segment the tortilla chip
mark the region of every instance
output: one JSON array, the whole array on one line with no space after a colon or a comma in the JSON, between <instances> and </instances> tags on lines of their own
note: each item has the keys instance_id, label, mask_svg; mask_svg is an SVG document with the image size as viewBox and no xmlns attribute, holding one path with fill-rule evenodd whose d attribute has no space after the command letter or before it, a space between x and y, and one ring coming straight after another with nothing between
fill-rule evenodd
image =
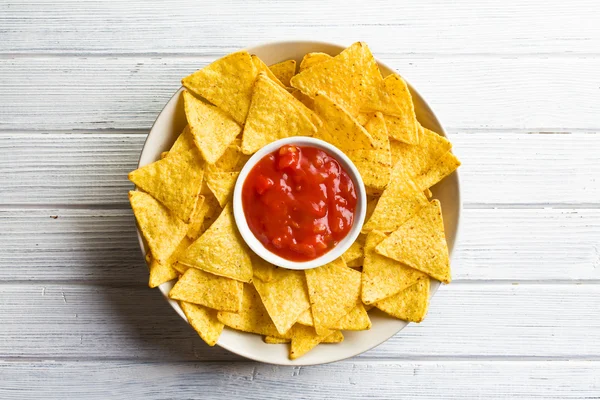
<instances>
[{"instance_id":1,"label":"tortilla chip","mask_svg":"<svg viewBox=\"0 0 600 400\"><path fill-rule=\"evenodd\" d=\"M325 53L319 52L310 52L305 55L301 61L299 68L299 73L304 71L315 65L333 58L331 55Z\"/></svg>"},{"instance_id":2,"label":"tortilla chip","mask_svg":"<svg viewBox=\"0 0 600 400\"><path fill-rule=\"evenodd\" d=\"M216 344L224 326L217 318L217 310L208 308L198 305L181 301L180 305L189 323L196 331L199 335L209 346L213 346Z\"/></svg>"},{"instance_id":3,"label":"tortilla chip","mask_svg":"<svg viewBox=\"0 0 600 400\"><path fill-rule=\"evenodd\" d=\"M314 110L314 99L311 97L303 93L299 90L295 89L290 93L305 106L311 110Z\"/></svg>"},{"instance_id":4,"label":"tortilla chip","mask_svg":"<svg viewBox=\"0 0 600 400\"><path fill-rule=\"evenodd\" d=\"M363 250L366 238L366 234L359 234L359 235L349 248L342 256L343 261L350 267L349 263L362 258L364 254L364 250Z\"/></svg>"},{"instance_id":5,"label":"tortilla chip","mask_svg":"<svg viewBox=\"0 0 600 400\"><path fill-rule=\"evenodd\" d=\"M322 335L328 329L332 327L356 305L360 297L361 277L361 273L343 265L339 259L325 265L314 269L305 270L313 319L316 332Z\"/></svg>"},{"instance_id":6,"label":"tortilla chip","mask_svg":"<svg viewBox=\"0 0 600 400\"><path fill-rule=\"evenodd\" d=\"M449 175L461 165L460 161L450 152L447 152L426 172L414 180L418 187L423 188L428 188L436 184Z\"/></svg>"},{"instance_id":7,"label":"tortilla chip","mask_svg":"<svg viewBox=\"0 0 600 400\"><path fill-rule=\"evenodd\" d=\"M211 193L210 195L205 196L200 207L194 216L194 220L188 225L187 237L194 241L199 238L204 231L209 228L212 223L220 214L222 210L216 198Z\"/></svg>"},{"instance_id":8,"label":"tortilla chip","mask_svg":"<svg viewBox=\"0 0 600 400\"><path fill-rule=\"evenodd\" d=\"M284 89L275 84L263 74L260 74L256 81L252 102L242 136L242 153L247 154L252 154L265 145L276 140L292 136L312 136L316 133L317 129L311 120L311 111L298 102L295 98Z\"/></svg>"},{"instance_id":9,"label":"tortilla chip","mask_svg":"<svg viewBox=\"0 0 600 400\"><path fill-rule=\"evenodd\" d=\"M290 270L284 269L278 269L274 272L275 278L267 283L260 280L255 280L254 285L258 292L264 305L277 329L280 334L287 332L294 324L302 313L309 309L310 305L307 292L306 281L303 271Z\"/></svg>"},{"instance_id":10,"label":"tortilla chip","mask_svg":"<svg viewBox=\"0 0 600 400\"><path fill-rule=\"evenodd\" d=\"M277 84L285 89L286 87L271 70L259 57L253 54L254 55L251 55L253 63L254 63L259 73L263 73L267 75L267 77Z\"/></svg>"},{"instance_id":11,"label":"tortilla chip","mask_svg":"<svg viewBox=\"0 0 600 400\"><path fill-rule=\"evenodd\" d=\"M284 86L289 87L290 85L290 79L295 75L296 69L296 60L287 60L270 66L269 67L270 70Z\"/></svg>"},{"instance_id":12,"label":"tortilla chip","mask_svg":"<svg viewBox=\"0 0 600 400\"><path fill-rule=\"evenodd\" d=\"M244 124L250 105L254 82L259 71L255 66L249 53L245 51L240 51L226 56L182 79L183 86L194 93L206 99L232 116L234 120L240 124Z\"/></svg>"},{"instance_id":13,"label":"tortilla chip","mask_svg":"<svg viewBox=\"0 0 600 400\"><path fill-rule=\"evenodd\" d=\"M393 169L390 181L387 187L378 201L373 213L363 227L363 232L368 232L375 229L384 232L391 232L395 230L414 215L420 209L428 204L427 199L421 190L420 192L414 183L405 173L400 162Z\"/></svg>"},{"instance_id":14,"label":"tortilla chip","mask_svg":"<svg viewBox=\"0 0 600 400\"><path fill-rule=\"evenodd\" d=\"M404 320L414 322L421 322L424 318L426 314L429 300L430 279L422 279L410 287L395 295L379 301L375 305L377 308L394 317Z\"/></svg>"},{"instance_id":15,"label":"tortilla chip","mask_svg":"<svg viewBox=\"0 0 600 400\"><path fill-rule=\"evenodd\" d=\"M237 330L268 336L281 336L278 332L262 302L258 293L252 284L243 284L242 306L238 312L226 312L220 311L217 316L219 321L227 326Z\"/></svg>"},{"instance_id":16,"label":"tortilla chip","mask_svg":"<svg viewBox=\"0 0 600 400\"><path fill-rule=\"evenodd\" d=\"M421 279L428 279L428 276L422 272L412 268L394 260L376 253L375 248L388 237L385 234L379 231L374 230L368 234L365 246L365 261L363 266L362 283L362 301L366 304L372 304L380 300L393 295L403 290L412 285Z\"/></svg>"},{"instance_id":17,"label":"tortilla chip","mask_svg":"<svg viewBox=\"0 0 600 400\"><path fill-rule=\"evenodd\" d=\"M353 150L374 149L373 139L363 126L359 124L356 120L341 107L333 102L330 98L323 93L317 93L314 98L315 111L321 118L323 123L315 135L315 137L326 141L346 152Z\"/></svg>"},{"instance_id":18,"label":"tortilla chip","mask_svg":"<svg viewBox=\"0 0 600 400\"><path fill-rule=\"evenodd\" d=\"M425 189L424 192L425 195L429 200L433 195L430 189L428 188L429 189Z\"/></svg>"},{"instance_id":19,"label":"tortilla chip","mask_svg":"<svg viewBox=\"0 0 600 400\"><path fill-rule=\"evenodd\" d=\"M163 151L165 152L161 152L160 157L160 159L162 159L168 156L169 152L167 151Z\"/></svg>"},{"instance_id":20,"label":"tortilla chip","mask_svg":"<svg viewBox=\"0 0 600 400\"><path fill-rule=\"evenodd\" d=\"M419 211L376 247L376 252L384 256L391 258L423 272L432 277L445 283L449 283L451 279L449 257L444 231L441 206L439 200L434 200Z\"/></svg>"},{"instance_id":21,"label":"tortilla chip","mask_svg":"<svg viewBox=\"0 0 600 400\"><path fill-rule=\"evenodd\" d=\"M238 312L241 308L242 302L243 283L232 279L226 278L208 273L195 268L189 268L178 280L169 293L171 299L183 301L205 306L214 309L234 312Z\"/></svg>"},{"instance_id":22,"label":"tortilla chip","mask_svg":"<svg viewBox=\"0 0 600 400\"><path fill-rule=\"evenodd\" d=\"M297 321L298 324L301 324L307 326L314 326L314 323L312 315L311 309L309 308L300 315Z\"/></svg>"},{"instance_id":23,"label":"tortilla chip","mask_svg":"<svg viewBox=\"0 0 600 400\"><path fill-rule=\"evenodd\" d=\"M189 128L193 138L195 145L199 150L204 160L209 164L213 164L224 154L228 147L235 139L241 131L241 126L225 112L218 108L194 97L190 92L184 90L183 94L185 110Z\"/></svg>"},{"instance_id":24,"label":"tortilla chip","mask_svg":"<svg viewBox=\"0 0 600 400\"><path fill-rule=\"evenodd\" d=\"M343 317L334 325L333 329L344 330L350 330L355 331L366 330L370 329L372 325L366 310L361 301L359 301L355 307L347 314Z\"/></svg>"},{"instance_id":25,"label":"tortilla chip","mask_svg":"<svg viewBox=\"0 0 600 400\"><path fill-rule=\"evenodd\" d=\"M170 256L175 250L185 235L187 228L186 224L180 220L169 210L148 194L138 191L129 191L129 198L138 226L143 236L147 243L153 258L160 262L166 262Z\"/></svg>"},{"instance_id":26,"label":"tortilla chip","mask_svg":"<svg viewBox=\"0 0 600 400\"><path fill-rule=\"evenodd\" d=\"M154 288L165 282L167 282L178 277L179 275L184 273L186 268L182 269L177 265L176 261L179 255L186 250L188 246L192 243L185 235L175 250L165 262L160 262L151 258L151 261L149 266L150 272L149 283L149 287Z\"/></svg>"},{"instance_id":27,"label":"tortilla chip","mask_svg":"<svg viewBox=\"0 0 600 400\"><path fill-rule=\"evenodd\" d=\"M228 203L232 196L239 172L223 172L210 168L207 172L206 181L207 185L210 189L215 197L218 201L220 206L223 207Z\"/></svg>"},{"instance_id":28,"label":"tortilla chip","mask_svg":"<svg viewBox=\"0 0 600 400\"><path fill-rule=\"evenodd\" d=\"M375 113L369 113L361 112L356 116L356 120L362 125L365 126L367 122L371 120L375 115Z\"/></svg>"},{"instance_id":29,"label":"tortilla chip","mask_svg":"<svg viewBox=\"0 0 600 400\"><path fill-rule=\"evenodd\" d=\"M274 279L275 273L278 267L266 261L254 253L252 252L250 253L253 271L253 275L257 278L264 282L269 282Z\"/></svg>"},{"instance_id":30,"label":"tortilla chip","mask_svg":"<svg viewBox=\"0 0 600 400\"><path fill-rule=\"evenodd\" d=\"M371 135L374 148L369 148L350 150L346 153L358 170L366 187L382 190L387 186L390 178L392 163L390 148L390 144L386 127L382 113L377 113L369 120L365 126L366 131Z\"/></svg>"},{"instance_id":31,"label":"tortilla chip","mask_svg":"<svg viewBox=\"0 0 600 400\"><path fill-rule=\"evenodd\" d=\"M414 109L412 98L406 82L399 76L395 74L391 74L384 79L384 86L386 91L394 101L398 108L399 112L391 115L385 115L385 119L389 136L399 141L411 144L419 144L419 128Z\"/></svg>"},{"instance_id":32,"label":"tortilla chip","mask_svg":"<svg viewBox=\"0 0 600 400\"><path fill-rule=\"evenodd\" d=\"M130 172L128 178L138 187L159 201L168 208L179 218L186 223L190 222L196 208L200 194L204 174L202 162L195 149L181 153L176 153L165 158Z\"/></svg>"},{"instance_id":33,"label":"tortilla chip","mask_svg":"<svg viewBox=\"0 0 600 400\"><path fill-rule=\"evenodd\" d=\"M182 132L178 137L167 154L163 157L161 153L161 158L164 158L174 154L181 153L197 148L194 142L193 137L190 130L189 125L186 125Z\"/></svg>"},{"instance_id":34,"label":"tortilla chip","mask_svg":"<svg viewBox=\"0 0 600 400\"><path fill-rule=\"evenodd\" d=\"M234 219L232 205L228 204L223 210L217 220L179 257L178 262L187 266L200 269L214 274L245 282L250 282L253 274L249 250L237 230Z\"/></svg>"},{"instance_id":35,"label":"tortilla chip","mask_svg":"<svg viewBox=\"0 0 600 400\"><path fill-rule=\"evenodd\" d=\"M263 339L265 343L270 344L283 344L290 343L291 341L291 339L287 338L281 338L274 336L265 336Z\"/></svg>"},{"instance_id":36,"label":"tortilla chip","mask_svg":"<svg viewBox=\"0 0 600 400\"><path fill-rule=\"evenodd\" d=\"M325 337L325 338L321 343L327 344L336 343L341 343L344 339L343 334L339 331L336 331ZM291 338L284 338L273 336L264 336L264 342L268 344L285 344L291 342Z\"/></svg>"},{"instance_id":37,"label":"tortilla chip","mask_svg":"<svg viewBox=\"0 0 600 400\"><path fill-rule=\"evenodd\" d=\"M226 172L239 172L245 164L249 158L249 156L242 153L241 148L241 140L242 139L238 138L229 146L223 155L214 165L215 168L221 171Z\"/></svg>"},{"instance_id":38,"label":"tortilla chip","mask_svg":"<svg viewBox=\"0 0 600 400\"><path fill-rule=\"evenodd\" d=\"M318 335L313 327L309 327L301 325L295 325L292 330L290 351L289 356L290 359L297 359L315 347L320 343L325 341L325 339L331 335L342 335L339 331L333 333L329 331L324 335ZM342 339L343 341L343 334Z\"/></svg>"},{"instance_id":39,"label":"tortilla chip","mask_svg":"<svg viewBox=\"0 0 600 400\"><path fill-rule=\"evenodd\" d=\"M361 112L381 112L386 115L403 116L407 111L397 103L394 98L388 90L375 59L367 47L365 51L364 62L363 85L365 92L364 98L360 108Z\"/></svg>"}]
</instances>

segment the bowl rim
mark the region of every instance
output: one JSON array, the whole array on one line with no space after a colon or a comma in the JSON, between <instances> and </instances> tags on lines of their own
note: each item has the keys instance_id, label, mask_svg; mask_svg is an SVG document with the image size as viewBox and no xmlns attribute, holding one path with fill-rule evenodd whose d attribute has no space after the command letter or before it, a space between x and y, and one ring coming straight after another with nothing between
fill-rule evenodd
<instances>
[{"instance_id":1,"label":"bowl rim","mask_svg":"<svg viewBox=\"0 0 600 400\"><path fill-rule=\"evenodd\" d=\"M339 357L329 357L324 360L315 362L304 357L294 360L287 359L273 360L250 352L244 348L238 348L223 340L223 336L228 333L229 328L225 327L223 332L217 343L222 348L251 360L274 365L289 366L299 366L320 365L345 360L370 350L387 341L407 326L409 322L398 320L394 320L398 329L393 332L382 337L377 341L359 349L355 348ZM341 51L349 45L346 44L309 40L289 40L285 41L264 42L253 46L249 46L242 49L253 53L259 53L263 50L271 47L284 46L300 46L308 49L316 47L329 47ZM451 262L454 257L454 249L461 238L461 217L463 210L461 191L461 181L459 172L456 170L443 180L452 178L455 182L456 192L454 197L456 206L455 211L455 224L453 228L453 241L447 244ZM449 136L431 107L420 93L403 77L413 98L417 99L429 118L437 128L435 132L445 137ZM138 161L138 168L146 164L142 164L144 154L152 133L161 119L162 114L169 108L173 108L184 89L181 85L164 105L151 127L142 147ZM158 288L166 300L180 317L189 324L188 320L177 301L170 299L168 294L173 284L172 281L161 284ZM433 298L440 286L440 281L431 279L429 302ZM141 233L136 224L136 230L142 256L145 256L146 248ZM378 67L392 71L396 71L375 56ZM257 336L252 334L240 333L244 335ZM348 332L354 334L359 332ZM283 346L281 345L269 345L273 346Z\"/></svg>"}]
</instances>

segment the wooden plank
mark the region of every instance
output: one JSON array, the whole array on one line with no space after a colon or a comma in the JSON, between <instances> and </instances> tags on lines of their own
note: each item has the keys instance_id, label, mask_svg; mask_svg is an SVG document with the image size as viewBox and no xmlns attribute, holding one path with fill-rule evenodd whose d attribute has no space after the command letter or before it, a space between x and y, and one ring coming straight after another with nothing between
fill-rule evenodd
<instances>
[{"instance_id":1,"label":"wooden plank","mask_svg":"<svg viewBox=\"0 0 600 400\"><path fill-rule=\"evenodd\" d=\"M462 129L513 129L546 130L591 129L600 128L595 106L600 102L600 79L597 72L600 67L600 56L590 56L586 58L554 57L528 57L518 58L453 56L447 57L416 58L402 53L383 54L375 53L409 80L430 103L442 123L451 130ZM216 56L172 57L137 56L123 58L105 57L35 57L7 56L0 63L0 130L44 130L149 129L164 105L180 85L181 78L214 60Z\"/></svg>"},{"instance_id":2,"label":"wooden plank","mask_svg":"<svg viewBox=\"0 0 600 400\"><path fill-rule=\"evenodd\" d=\"M369 359L410 358L532 357L544 359L581 358L597 359L600 355L600 284L569 285L559 284L468 284L454 283L441 289L434 298L425 321L420 324L413 324L383 344L360 357ZM0 353L4 359L29 358L152 360L156 361L219 360L237 358L219 348L208 348L164 301L158 291L140 287L110 287L68 284L0 284L0 319L3 323L0 332Z\"/></svg>"},{"instance_id":3,"label":"wooden plank","mask_svg":"<svg viewBox=\"0 0 600 400\"><path fill-rule=\"evenodd\" d=\"M176 363L86 362L0 362L4 383L0 389L2 399L43 398L48 400L70 398L87 399L126 398L162 399L166 397L189 398L203 398L276 399L285 398L294 392L295 398L310 399L362 399L366 397L380 399L399 398L416 399L497 399L516 398L539 399L595 399L600 391L599 361L528 361L524 362L506 361L389 361L364 363L356 360L312 367L281 367L248 362L240 363L214 363L198 362Z\"/></svg>"},{"instance_id":4,"label":"wooden plank","mask_svg":"<svg viewBox=\"0 0 600 400\"><path fill-rule=\"evenodd\" d=\"M137 240L134 218L129 210L11 209L0 211L0 282L25 281L62 281L120 285L144 285L147 281L147 272ZM456 281L479 280L507 280L513 282L562 280L600 280L600 209L466 209L464 213L462 231L453 261L453 276Z\"/></svg>"},{"instance_id":5,"label":"wooden plank","mask_svg":"<svg viewBox=\"0 0 600 400\"><path fill-rule=\"evenodd\" d=\"M328 1L278 2L234 0L196 2L185 0L172 4L147 2L141 0L121 2L85 1L56 1L31 3L21 0L0 5L0 23L3 39L0 43L0 51L27 53L51 52L168 53L228 52L248 44L279 40L296 40L310 34L311 39L344 43L353 40L367 41L378 51L413 53L522 54L562 52L570 54L597 52L600 40L596 22L600 16L594 0L560 1L528 1L480 2L475 0L453 4L440 0L421 1L408 7L393 0L381 0L369 2Z\"/></svg>"},{"instance_id":6,"label":"wooden plank","mask_svg":"<svg viewBox=\"0 0 600 400\"><path fill-rule=\"evenodd\" d=\"M464 205L526 205L550 206L558 204L583 205L600 204L600 186L597 179L600 173L600 135L587 133L546 135L507 131L501 132L481 130L476 133L451 133L454 149L463 163L460 169ZM0 188L0 206L9 204L48 205L97 205L127 208L127 191L133 187L126 179L127 173L135 168L146 135L130 134L99 134L91 132L79 134L34 134L8 133L0 134Z\"/></svg>"}]
</instances>

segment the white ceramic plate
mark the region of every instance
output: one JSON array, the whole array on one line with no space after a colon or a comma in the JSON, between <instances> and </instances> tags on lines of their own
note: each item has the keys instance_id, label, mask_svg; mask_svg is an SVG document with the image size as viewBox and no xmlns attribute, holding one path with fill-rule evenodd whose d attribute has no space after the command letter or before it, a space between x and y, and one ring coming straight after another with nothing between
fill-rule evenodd
<instances>
[{"instance_id":1,"label":"white ceramic plate","mask_svg":"<svg viewBox=\"0 0 600 400\"><path fill-rule=\"evenodd\" d=\"M344 341L339 344L320 345L297 360L289 360L288 355L288 344L275 345L264 343L261 336L237 331L225 328L217 344L230 351L250 359L267 363L283 365L311 365L327 363L342 360L362 353L382 343L403 329L408 323L387 316L375 309L369 312L373 326L369 331L344 332ZM152 128L143 147L139 163L140 167L158 160L162 152L169 149L187 123L183 108L180 88L169 101L159 115ZM299 65L302 58L307 52L323 52L336 55L346 47L328 43L305 41L297 42L277 42L249 48L248 51L257 55L268 65L289 59L295 59ZM451 257L457 237L461 209L460 188L458 174L454 173L432 188L433 196L441 201L447 242ZM445 132L431 109L415 89L409 83L417 117L422 125L445 136ZM185 320L185 316L178 304L168 298L168 293L173 285L172 281L158 286L166 299L179 315ZM384 76L394 72L390 67L378 61L381 70ZM432 279L431 296L435 294L439 286L439 282ZM144 255L147 250L138 231L139 242Z\"/></svg>"}]
</instances>

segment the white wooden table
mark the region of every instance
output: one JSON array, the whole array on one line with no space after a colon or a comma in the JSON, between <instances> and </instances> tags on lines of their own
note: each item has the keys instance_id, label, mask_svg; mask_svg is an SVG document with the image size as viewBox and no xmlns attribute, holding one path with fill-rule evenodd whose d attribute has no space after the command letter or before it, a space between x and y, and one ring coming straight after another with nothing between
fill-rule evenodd
<instances>
[{"instance_id":1,"label":"white wooden table","mask_svg":"<svg viewBox=\"0 0 600 400\"><path fill-rule=\"evenodd\" d=\"M366 398L600 398L600 4L597 0L489 1L472 0L457 4L440 0L412 2L338 0L268 1L242 0L157 2L144 0L114 2L57 0L35 2L1 0L0 5L0 399L129 398ZM376 56L398 69L429 101L448 130L461 161L464 207L463 229L453 267L455 282L437 292L425 322L409 327L379 347L347 361L315 367L278 367L246 361L219 348L208 348L163 300L159 292L146 288L146 269L139 251L128 201L126 173L135 167L144 139L157 113L179 85L180 77L235 49L267 41L309 39L349 44L358 39L368 42Z\"/></svg>"}]
</instances>

